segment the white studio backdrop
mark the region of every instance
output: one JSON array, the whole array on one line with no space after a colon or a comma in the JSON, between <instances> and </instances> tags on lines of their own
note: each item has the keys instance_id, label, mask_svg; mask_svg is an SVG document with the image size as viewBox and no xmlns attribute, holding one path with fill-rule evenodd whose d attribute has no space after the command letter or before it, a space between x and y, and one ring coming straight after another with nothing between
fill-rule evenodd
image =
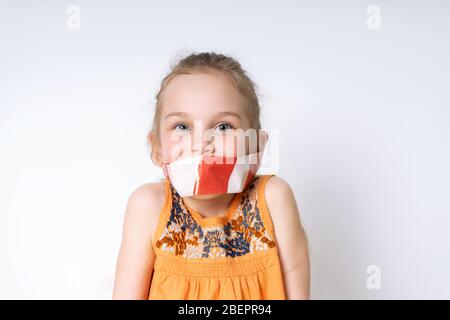
<instances>
[{"instance_id":1,"label":"white studio backdrop","mask_svg":"<svg viewBox=\"0 0 450 320\"><path fill-rule=\"evenodd\" d=\"M450 299L449 171L450 43L450 6L448 1L240 1L44 1L1 1L0 8L0 299L110 299L125 207L130 193L141 184L158 180L163 173L150 162L145 137L151 124L154 95L170 64L177 56L192 52L213 51L228 54L239 60L260 89L263 128L279 130L279 170L275 173L291 184L311 243L311 299Z\"/></svg>"}]
</instances>

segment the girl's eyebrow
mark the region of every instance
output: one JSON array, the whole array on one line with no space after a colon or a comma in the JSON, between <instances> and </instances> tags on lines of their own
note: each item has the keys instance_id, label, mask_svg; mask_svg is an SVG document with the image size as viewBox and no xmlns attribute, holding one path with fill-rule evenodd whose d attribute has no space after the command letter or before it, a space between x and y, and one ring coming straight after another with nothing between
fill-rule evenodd
<instances>
[{"instance_id":1,"label":"girl's eyebrow","mask_svg":"<svg viewBox=\"0 0 450 320\"><path fill-rule=\"evenodd\" d=\"M215 114L215 117L225 116L227 115L236 117L240 120L241 118L239 114L234 112L226 111L222 111L224 112L219 112ZM189 116L189 114L185 112L173 112L166 115L165 118L166 119L170 117L179 116L177 117Z\"/></svg>"},{"instance_id":2,"label":"girl's eyebrow","mask_svg":"<svg viewBox=\"0 0 450 320\"><path fill-rule=\"evenodd\" d=\"M166 115L164 119L168 119L167 118L176 116L180 117L187 116L188 114L184 112L171 112L173 113L168 113L170 114Z\"/></svg>"},{"instance_id":3,"label":"girl's eyebrow","mask_svg":"<svg viewBox=\"0 0 450 320\"><path fill-rule=\"evenodd\" d=\"M241 119L241 118L239 114L234 112L226 111L222 111L224 112L220 112L216 113L216 117L224 116L228 116L226 115L237 117L240 121Z\"/></svg>"}]
</instances>

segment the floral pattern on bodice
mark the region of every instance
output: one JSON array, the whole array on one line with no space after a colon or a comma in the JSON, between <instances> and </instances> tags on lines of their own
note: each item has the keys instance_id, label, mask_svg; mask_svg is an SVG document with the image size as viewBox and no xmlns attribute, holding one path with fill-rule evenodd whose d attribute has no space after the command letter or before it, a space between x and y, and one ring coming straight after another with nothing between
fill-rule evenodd
<instances>
[{"instance_id":1,"label":"floral pattern on bodice","mask_svg":"<svg viewBox=\"0 0 450 320\"><path fill-rule=\"evenodd\" d=\"M264 225L257 203L257 186L260 176L256 176L243 191L238 207L228 220L223 224L215 226L203 227L195 220L174 187L170 184L172 199L172 203L170 216L160 237L156 242L156 246L163 251L171 252L177 256L181 256L185 258L201 258L238 257L257 252L266 251L276 246L276 244L267 231Z\"/></svg>"}]
</instances>

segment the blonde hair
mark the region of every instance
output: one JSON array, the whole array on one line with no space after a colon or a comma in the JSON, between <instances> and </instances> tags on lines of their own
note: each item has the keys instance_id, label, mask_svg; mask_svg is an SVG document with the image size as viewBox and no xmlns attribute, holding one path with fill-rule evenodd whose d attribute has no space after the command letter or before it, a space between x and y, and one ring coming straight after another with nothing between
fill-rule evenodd
<instances>
[{"instance_id":1,"label":"blonde hair","mask_svg":"<svg viewBox=\"0 0 450 320\"><path fill-rule=\"evenodd\" d=\"M150 132L154 138L152 145L151 158L155 164L153 152L154 143L160 143L160 120L163 101L163 94L171 79L178 75L199 73L211 71L217 71L227 75L241 95L244 101L244 110L250 121L250 127L257 130L261 129L260 116L260 107L257 92L257 86L248 76L246 72L238 61L229 56L213 52L203 52L201 53L193 53L183 58L171 66L171 71L165 76L155 97L156 102L154 115L152 125Z\"/></svg>"}]
</instances>

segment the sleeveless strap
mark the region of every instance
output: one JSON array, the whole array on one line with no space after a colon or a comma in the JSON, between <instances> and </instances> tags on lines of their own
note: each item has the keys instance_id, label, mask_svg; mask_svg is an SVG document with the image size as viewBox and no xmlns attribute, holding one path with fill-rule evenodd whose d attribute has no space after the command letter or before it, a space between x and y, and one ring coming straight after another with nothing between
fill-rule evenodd
<instances>
[{"instance_id":1,"label":"sleeveless strap","mask_svg":"<svg viewBox=\"0 0 450 320\"><path fill-rule=\"evenodd\" d=\"M266 175L263 175L260 177L256 187L257 191L257 204L261 217L266 228L270 236L275 239L274 227L269 210L267 204L265 195L265 191L266 185L268 181L274 174L270 174Z\"/></svg>"},{"instance_id":2,"label":"sleeveless strap","mask_svg":"<svg viewBox=\"0 0 450 320\"><path fill-rule=\"evenodd\" d=\"M166 178L164 182L164 190L165 188L164 197L164 203L162 208L158 216L157 224L154 233L152 237L152 246L155 253L156 251L156 242L160 237L165 227L170 216L171 211L172 207L172 195L170 185L170 181Z\"/></svg>"}]
</instances>

